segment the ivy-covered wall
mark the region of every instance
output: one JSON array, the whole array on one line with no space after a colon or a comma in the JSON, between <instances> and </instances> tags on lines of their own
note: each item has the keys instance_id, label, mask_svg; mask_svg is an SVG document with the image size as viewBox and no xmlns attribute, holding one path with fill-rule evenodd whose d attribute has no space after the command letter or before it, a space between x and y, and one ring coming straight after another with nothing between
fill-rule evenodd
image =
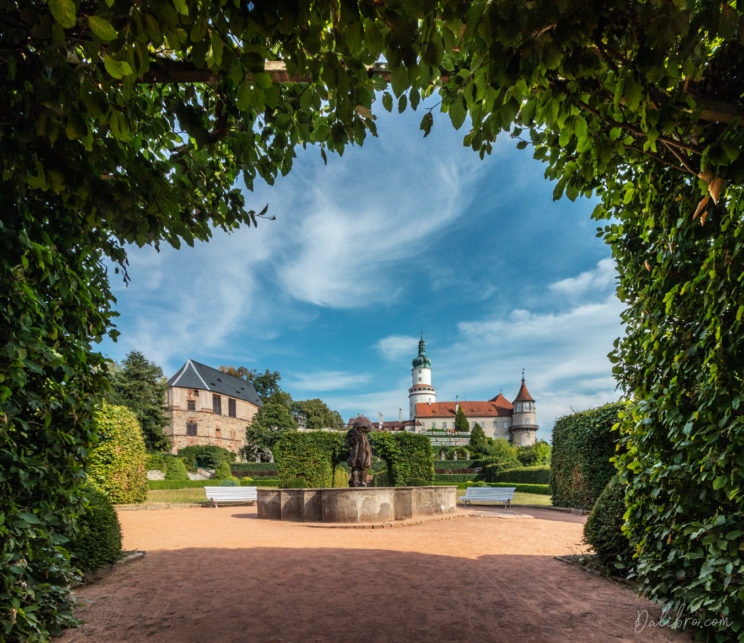
<instances>
[{"instance_id":1,"label":"ivy-covered wall","mask_svg":"<svg viewBox=\"0 0 744 643\"><path fill-rule=\"evenodd\" d=\"M146 501L147 491L146 464L147 458L143 436L135 415L125 406L111 406L104 402L95 416L99 437L99 442L90 455L89 466L89 475L92 482L114 503L139 503Z\"/></svg>"},{"instance_id":2,"label":"ivy-covered wall","mask_svg":"<svg viewBox=\"0 0 744 643\"><path fill-rule=\"evenodd\" d=\"M550 475L550 482L553 504L557 506L590 509L616 471L609 459L616 455L616 445L620 437L618 432L613 432L612 428L619 420L618 414L625 407L625 403L615 402L598 408L561 417L556 423L553 430L553 442Z\"/></svg>"}]
</instances>

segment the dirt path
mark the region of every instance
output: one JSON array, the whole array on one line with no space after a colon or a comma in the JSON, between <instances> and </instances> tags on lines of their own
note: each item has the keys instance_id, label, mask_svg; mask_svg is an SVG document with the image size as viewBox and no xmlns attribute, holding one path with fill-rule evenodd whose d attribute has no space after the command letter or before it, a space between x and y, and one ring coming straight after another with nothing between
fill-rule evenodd
<instances>
[{"instance_id":1,"label":"dirt path","mask_svg":"<svg viewBox=\"0 0 744 643\"><path fill-rule=\"evenodd\" d=\"M99 582L78 590L78 616L86 622L80 629L67 631L61 641L173 641L218 643L224 641L510 641L657 641L689 639L663 628L648 626L636 633L636 622L647 623L644 609L654 619L660 611L625 588L555 560L553 556L580 552L583 517L542 510L483 510L480 517L463 517L413 526L378 529L332 529L257 519L254 507L212 509L189 508L154 511L120 511L125 549L146 549L145 559L116 569Z\"/></svg>"}]
</instances>

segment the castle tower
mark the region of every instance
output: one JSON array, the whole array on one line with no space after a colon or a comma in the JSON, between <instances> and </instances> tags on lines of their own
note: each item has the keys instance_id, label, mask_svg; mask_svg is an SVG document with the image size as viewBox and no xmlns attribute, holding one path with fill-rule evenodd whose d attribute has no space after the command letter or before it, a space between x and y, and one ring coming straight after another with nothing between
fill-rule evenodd
<instances>
[{"instance_id":1,"label":"castle tower","mask_svg":"<svg viewBox=\"0 0 744 643\"><path fill-rule=\"evenodd\" d=\"M416 416L416 404L421 403L431 403L436 401L436 392L431 383L431 360L425 355L425 344L422 334L418 347L418 355L412 362L412 385L409 389L409 416L412 421Z\"/></svg>"},{"instance_id":2,"label":"castle tower","mask_svg":"<svg viewBox=\"0 0 744 643\"><path fill-rule=\"evenodd\" d=\"M536 421L535 402L526 387L523 370L521 385L517 396L513 402L513 409L512 424L510 428L510 435L512 444L519 446L528 446L536 443L536 432L538 428Z\"/></svg>"}]
</instances>

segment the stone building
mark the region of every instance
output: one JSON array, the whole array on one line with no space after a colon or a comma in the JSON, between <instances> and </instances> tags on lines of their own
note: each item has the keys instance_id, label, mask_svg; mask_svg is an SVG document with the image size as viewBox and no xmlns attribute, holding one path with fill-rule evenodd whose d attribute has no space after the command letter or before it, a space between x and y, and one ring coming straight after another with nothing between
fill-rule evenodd
<instances>
[{"instance_id":1,"label":"stone building","mask_svg":"<svg viewBox=\"0 0 744 643\"><path fill-rule=\"evenodd\" d=\"M460 401L436 402L436 388L432 384L431 360L425 355L425 343L422 337L419 343L418 356L412 361L412 385L409 390L410 419L404 429L420 433L433 431L448 431L454 433L456 413L461 407L472 429L476 423L482 427L486 436L494 438L505 438L515 445L522 446L535 444L538 427L536 421L535 402L527 389L523 373L520 389L512 403L501 393L487 401Z\"/></svg>"},{"instance_id":2,"label":"stone building","mask_svg":"<svg viewBox=\"0 0 744 643\"><path fill-rule=\"evenodd\" d=\"M168 382L166 413L170 423L163 430L171 438L173 454L183 447L211 445L223 447L237 454L245 444L245 430L262 404L252 384L240 378L232 376L193 360L188 360Z\"/></svg>"}]
</instances>

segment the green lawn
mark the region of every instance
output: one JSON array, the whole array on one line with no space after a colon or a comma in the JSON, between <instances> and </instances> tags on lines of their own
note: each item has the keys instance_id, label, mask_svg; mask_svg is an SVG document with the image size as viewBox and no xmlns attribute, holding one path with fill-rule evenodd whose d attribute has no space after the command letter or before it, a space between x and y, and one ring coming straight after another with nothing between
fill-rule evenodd
<instances>
[{"instance_id":1,"label":"green lawn","mask_svg":"<svg viewBox=\"0 0 744 643\"><path fill-rule=\"evenodd\" d=\"M147 502L170 503L184 503L205 502L206 498L204 488L183 488L185 489L163 490L149 490L147 496Z\"/></svg>"},{"instance_id":2,"label":"green lawn","mask_svg":"<svg viewBox=\"0 0 744 643\"><path fill-rule=\"evenodd\" d=\"M542 494L537 494L521 492L515 492L514 497L512 501L512 505L533 505L552 506L551 496ZM466 494L466 489L457 489L457 496L458 499ZM494 503L495 506L498 503Z\"/></svg>"}]
</instances>

